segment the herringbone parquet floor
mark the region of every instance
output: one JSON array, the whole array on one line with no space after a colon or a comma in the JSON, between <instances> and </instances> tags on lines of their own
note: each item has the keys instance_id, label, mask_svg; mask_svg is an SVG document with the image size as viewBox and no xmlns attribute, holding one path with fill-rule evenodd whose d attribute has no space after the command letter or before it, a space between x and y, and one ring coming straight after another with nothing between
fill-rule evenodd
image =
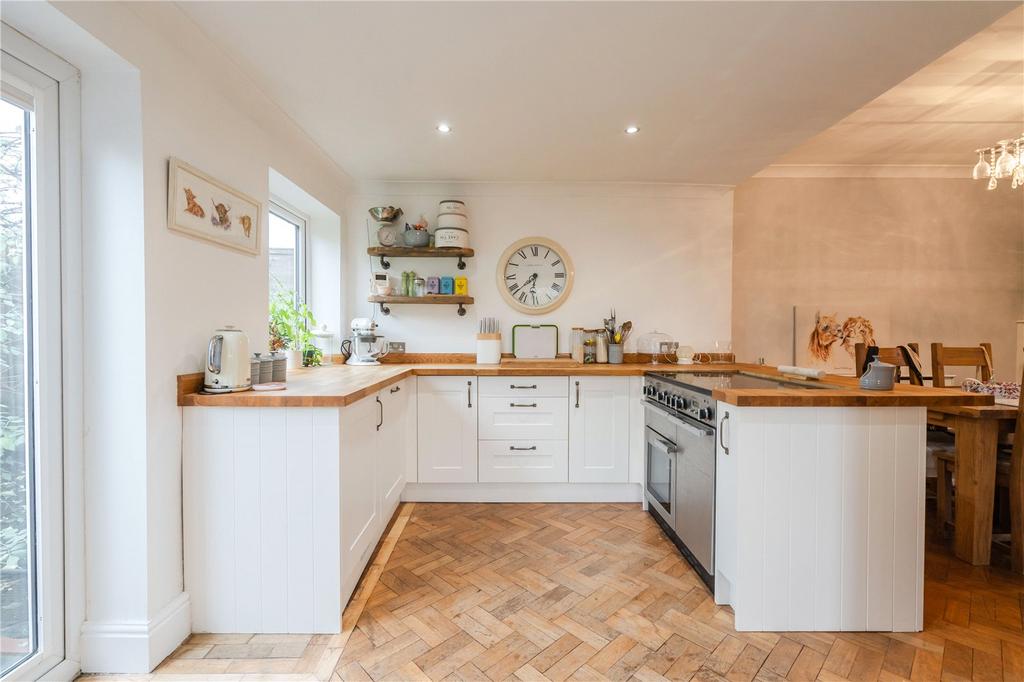
<instances>
[{"instance_id":1,"label":"herringbone parquet floor","mask_svg":"<svg viewBox=\"0 0 1024 682\"><path fill-rule=\"evenodd\" d=\"M242 635L195 635L150 678L171 674L208 679L475 680L853 680L1024 680L1024 578L997 568L975 568L953 558L940 546L931 547L927 558L925 632L910 634L854 633L737 633L730 610L716 607L707 591L651 518L636 505L558 504L407 504L347 614L346 634L335 636L277 638Z\"/></svg>"}]
</instances>

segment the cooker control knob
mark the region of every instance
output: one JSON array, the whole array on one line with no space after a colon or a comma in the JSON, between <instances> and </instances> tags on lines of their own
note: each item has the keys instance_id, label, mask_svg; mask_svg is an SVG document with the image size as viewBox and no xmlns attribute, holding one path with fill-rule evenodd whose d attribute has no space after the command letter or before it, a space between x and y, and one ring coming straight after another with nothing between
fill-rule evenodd
<instances>
[{"instance_id":1,"label":"cooker control knob","mask_svg":"<svg viewBox=\"0 0 1024 682\"><path fill-rule=\"evenodd\" d=\"M698 418L700 419L707 420L711 419L712 416L710 407L701 407L698 411Z\"/></svg>"}]
</instances>

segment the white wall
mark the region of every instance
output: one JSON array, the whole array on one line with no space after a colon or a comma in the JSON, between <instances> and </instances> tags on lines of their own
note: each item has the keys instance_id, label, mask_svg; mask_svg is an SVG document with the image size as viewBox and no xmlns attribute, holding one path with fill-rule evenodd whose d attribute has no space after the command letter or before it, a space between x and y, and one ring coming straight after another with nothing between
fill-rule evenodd
<instances>
[{"instance_id":1,"label":"white wall","mask_svg":"<svg viewBox=\"0 0 1024 682\"><path fill-rule=\"evenodd\" d=\"M470 222L470 245L476 252L465 271L457 271L455 259L394 259L390 272L397 286L402 270L415 270L420 276L466 274L475 303L464 318L457 317L455 306L393 305L390 317L375 313L383 334L391 340L407 342L407 352L474 352L478 317L497 317L502 323L504 351L511 351L511 325L521 323L551 323L559 325L561 351L568 352L571 326L598 327L614 306L620 321L633 320L634 334L626 350L634 348L638 336L656 328L697 349L710 350L715 339L729 339L731 298L732 192L729 188L676 185L616 184L370 183L360 186L349 199L346 298L349 315L370 315L376 307L367 302L371 265L366 245L376 245L376 223L369 219L367 208L391 204L404 209L403 222L416 222L422 213L434 228L439 199L465 199ZM555 240L567 250L577 272L570 298L556 311L539 317L522 314L507 305L496 287L496 263L506 247L522 237L539 235ZM381 269L375 258L371 270Z\"/></svg>"},{"instance_id":2,"label":"white wall","mask_svg":"<svg viewBox=\"0 0 1024 682\"><path fill-rule=\"evenodd\" d=\"M175 375L199 370L210 331L225 323L238 325L249 334L252 351L267 349L267 250L255 258L169 232L166 225L167 158L175 155L246 193L266 201L270 166L287 176L337 215L342 215L348 177L204 35L202 31L172 3L57 3L58 12L44 3L12 3L4 7L4 19L81 69L83 89L83 166L96 182L118 169L133 173L113 188L103 181L106 213L86 210L83 229L85 241L84 306L86 311L84 372L94 395L86 395L86 502L87 604L83 669L98 672L146 672L176 646L180 618L187 618L187 598L183 593L181 526L181 415L175 401ZM104 99L104 88L111 85L108 47L132 70L125 77L129 87ZM172 638L161 638L160 629L173 620ZM134 111L121 106L134 100Z\"/></svg>"}]
</instances>

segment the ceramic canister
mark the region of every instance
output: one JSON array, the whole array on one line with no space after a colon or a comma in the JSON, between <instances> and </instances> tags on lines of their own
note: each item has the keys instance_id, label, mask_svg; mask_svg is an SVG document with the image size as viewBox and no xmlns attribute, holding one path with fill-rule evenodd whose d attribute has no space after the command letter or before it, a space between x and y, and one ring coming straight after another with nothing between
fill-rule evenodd
<instances>
[{"instance_id":1,"label":"ceramic canister","mask_svg":"<svg viewBox=\"0 0 1024 682\"><path fill-rule=\"evenodd\" d=\"M435 230L435 247L442 247L468 248L469 244L468 234L468 230L463 228L451 227L440 227Z\"/></svg>"}]
</instances>

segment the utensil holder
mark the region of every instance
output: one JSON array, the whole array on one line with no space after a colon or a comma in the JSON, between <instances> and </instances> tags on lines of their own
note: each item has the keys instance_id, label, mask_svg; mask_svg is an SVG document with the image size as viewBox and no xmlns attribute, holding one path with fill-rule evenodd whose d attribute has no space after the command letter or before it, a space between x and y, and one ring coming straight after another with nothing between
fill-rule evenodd
<instances>
[{"instance_id":1,"label":"utensil holder","mask_svg":"<svg viewBox=\"0 0 1024 682\"><path fill-rule=\"evenodd\" d=\"M623 364L623 344L608 344L608 364Z\"/></svg>"},{"instance_id":2,"label":"utensil holder","mask_svg":"<svg viewBox=\"0 0 1024 682\"><path fill-rule=\"evenodd\" d=\"M501 358L501 337L500 333L481 333L477 335L477 351L476 364L500 364Z\"/></svg>"}]
</instances>

